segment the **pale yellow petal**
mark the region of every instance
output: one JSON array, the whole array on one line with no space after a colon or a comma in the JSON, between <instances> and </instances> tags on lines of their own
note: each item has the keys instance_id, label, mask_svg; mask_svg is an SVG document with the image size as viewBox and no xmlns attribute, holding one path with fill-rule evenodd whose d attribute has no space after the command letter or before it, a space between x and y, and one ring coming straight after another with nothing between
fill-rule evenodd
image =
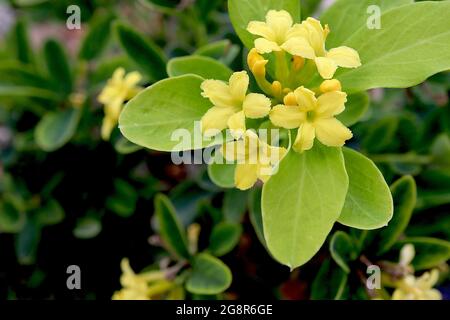
<instances>
[{"instance_id":1,"label":"pale yellow petal","mask_svg":"<svg viewBox=\"0 0 450 320\"><path fill-rule=\"evenodd\" d=\"M245 99L243 105L243 109L246 117L253 119L256 119L264 117L268 115L270 111L271 104L271 100L269 98L262 94L250 93Z\"/></svg>"},{"instance_id":2,"label":"pale yellow petal","mask_svg":"<svg viewBox=\"0 0 450 320\"><path fill-rule=\"evenodd\" d=\"M424 294L424 298L427 300L442 300L442 295L440 291L436 289L429 289L431 290L427 290Z\"/></svg>"},{"instance_id":3,"label":"pale yellow petal","mask_svg":"<svg viewBox=\"0 0 450 320\"><path fill-rule=\"evenodd\" d=\"M276 105L270 112L269 116L272 123L276 126L288 129L293 129L298 128L301 124L306 119L306 115L299 106L294 106Z\"/></svg>"},{"instance_id":4,"label":"pale yellow petal","mask_svg":"<svg viewBox=\"0 0 450 320\"><path fill-rule=\"evenodd\" d=\"M235 184L237 188L241 190L245 190L249 189L257 182L258 176L258 165L256 164L239 164L236 166L235 175Z\"/></svg>"},{"instance_id":5,"label":"pale yellow petal","mask_svg":"<svg viewBox=\"0 0 450 320\"><path fill-rule=\"evenodd\" d=\"M308 30L309 36L308 40L315 51L317 56L321 56L325 55L325 37L326 33L321 24L320 21L310 17L305 21L301 24Z\"/></svg>"},{"instance_id":6,"label":"pale yellow petal","mask_svg":"<svg viewBox=\"0 0 450 320\"><path fill-rule=\"evenodd\" d=\"M106 141L109 140L110 137L112 132L117 124L117 122L112 119L108 117L104 117L101 128L101 135L102 139Z\"/></svg>"},{"instance_id":7,"label":"pale yellow petal","mask_svg":"<svg viewBox=\"0 0 450 320\"><path fill-rule=\"evenodd\" d=\"M318 116L324 118L328 118L332 117L341 113L345 110L345 104L347 101L347 95L345 92L337 91L333 91L321 95L317 101L317 112Z\"/></svg>"},{"instance_id":8,"label":"pale yellow petal","mask_svg":"<svg viewBox=\"0 0 450 320\"><path fill-rule=\"evenodd\" d=\"M243 136L245 132L246 128L245 121L245 115L243 111L240 111L229 117L227 124L228 128L229 128L232 135L234 137L237 139Z\"/></svg>"},{"instance_id":9,"label":"pale yellow petal","mask_svg":"<svg viewBox=\"0 0 450 320\"><path fill-rule=\"evenodd\" d=\"M222 81L216 80L206 80L201 84L202 96L209 99L216 107L231 107L236 106L232 96L228 85Z\"/></svg>"},{"instance_id":10,"label":"pale yellow petal","mask_svg":"<svg viewBox=\"0 0 450 320\"><path fill-rule=\"evenodd\" d=\"M294 24L292 28L287 32L287 35L286 40L297 37L302 37L306 39L307 40L309 36L309 34L308 30L304 25L300 24Z\"/></svg>"},{"instance_id":11,"label":"pale yellow petal","mask_svg":"<svg viewBox=\"0 0 450 320\"><path fill-rule=\"evenodd\" d=\"M302 86L302 87L297 88L294 92L298 105L304 110L310 111L315 109L317 104L317 100L314 92Z\"/></svg>"},{"instance_id":12,"label":"pale yellow petal","mask_svg":"<svg viewBox=\"0 0 450 320\"><path fill-rule=\"evenodd\" d=\"M316 135L320 142L327 146L334 147L342 147L345 143L345 142L353 137L353 133L338 120L334 118L330 118L328 119L322 119L315 121Z\"/></svg>"},{"instance_id":13,"label":"pale yellow petal","mask_svg":"<svg viewBox=\"0 0 450 320\"><path fill-rule=\"evenodd\" d=\"M121 67L119 68L117 68L114 72L111 80L113 81L111 82L117 83L122 81L125 75L125 69Z\"/></svg>"},{"instance_id":14,"label":"pale yellow petal","mask_svg":"<svg viewBox=\"0 0 450 320\"><path fill-rule=\"evenodd\" d=\"M226 160L230 162L233 162L237 161L242 163L245 161L246 157L246 149L245 142L244 140L241 140L237 141L229 142L221 146L219 150L222 155Z\"/></svg>"},{"instance_id":15,"label":"pale yellow petal","mask_svg":"<svg viewBox=\"0 0 450 320\"><path fill-rule=\"evenodd\" d=\"M315 136L316 135L314 126L311 123L305 122L300 127L298 131L296 139L293 145L293 149L297 152L303 152L309 150L313 147Z\"/></svg>"},{"instance_id":16,"label":"pale yellow petal","mask_svg":"<svg viewBox=\"0 0 450 320\"><path fill-rule=\"evenodd\" d=\"M356 68L362 65L361 64L361 63L359 55L357 51L353 49L348 47L343 46L336 48L332 49L327 53L326 57L334 61L337 66L348 68Z\"/></svg>"},{"instance_id":17,"label":"pale yellow petal","mask_svg":"<svg viewBox=\"0 0 450 320\"><path fill-rule=\"evenodd\" d=\"M242 103L246 97L246 93L248 89L249 83L249 77L246 71L240 71L242 72L237 72L233 73L229 80L229 90L235 102L243 104Z\"/></svg>"},{"instance_id":18,"label":"pale yellow petal","mask_svg":"<svg viewBox=\"0 0 450 320\"><path fill-rule=\"evenodd\" d=\"M247 29L247 31L255 35L257 35L271 41L275 41L275 35L273 31L265 22L257 21L252 21L248 24Z\"/></svg>"},{"instance_id":19,"label":"pale yellow petal","mask_svg":"<svg viewBox=\"0 0 450 320\"><path fill-rule=\"evenodd\" d=\"M132 72L126 75L124 79L125 85L130 88L132 88L138 84L142 79L142 77L140 73L136 71L134 72Z\"/></svg>"},{"instance_id":20,"label":"pale yellow petal","mask_svg":"<svg viewBox=\"0 0 450 320\"><path fill-rule=\"evenodd\" d=\"M328 58L322 57L318 57L316 58L315 59L315 63L317 67L318 71L322 78L327 79L331 79L334 75L336 71L338 66L337 65L334 61Z\"/></svg>"},{"instance_id":21,"label":"pale yellow petal","mask_svg":"<svg viewBox=\"0 0 450 320\"><path fill-rule=\"evenodd\" d=\"M228 108L218 107L214 106L208 110L206 114L202 117L201 122L201 127L202 133L208 136L213 136L217 134L217 132L214 133L213 131L220 131L227 128L228 121L231 116L236 113L233 108Z\"/></svg>"},{"instance_id":22,"label":"pale yellow petal","mask_svg":"<svg viewBox=\"0 0 450 320\"><path fill-rule=\"evenodd\" d=\"M274 10L270 10L266 16L266 21L267 25L274 33L276 37L279 41L284 41L290 28L291 28L293 24L293 20L289 12L284 10L278 11Z\"/></svg>"},{"instance_id":23,"label":"pale yellow petal","mask_svg":"<svg viewBox=\"0 0 450 320\"><path fill-rule=\"evenodd\" d=\"M257 38L254 43L255 47L258 52L258 53L263 54L270 53L274 51L280 51L282 50L279 45L275 42L261 38Z\"/></svg>"},{"instance_id":24,"label":"pale yellow petal","mask_svg":"<svg viewBox=\"0 0 450 320\"><path fill-rule=\"evenodd\" d=\"M258 167L257 174L258 179L259 179L264 183L266 183L270 178L273 174L273 167L269 164L265 164L261 165L261 163Z\"/></svg>"},{"instance_id":25,"label":"pale yellow petal","mask_svg":"<svg viewBox=\"0 0 450 320\"><path fill-rule=\"evenodd\" d=\"M313 59L316 57L314 49L306 39L302 37L293 37L289 39L286 42L281 45L281 48L292 55L299 56L309 59Z\"/></svg>"}]
</instances>

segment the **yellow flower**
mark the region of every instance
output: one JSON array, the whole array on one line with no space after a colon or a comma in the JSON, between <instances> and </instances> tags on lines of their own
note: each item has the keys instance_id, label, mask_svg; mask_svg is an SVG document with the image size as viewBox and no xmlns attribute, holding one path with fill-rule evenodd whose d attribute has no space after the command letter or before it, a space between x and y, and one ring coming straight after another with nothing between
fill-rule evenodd
<instances>
[{"instance_id":1,"label":"yellow flower","mask_svg":"<svg viewBox=\"0 0 450 320\"><path fill-rule=\"evenodd\" d=\"M98 97L99 102L105 105L104 108L105 116L103 122L101 133L103 139L108 140L112 131L117 124L124 102L134 97L142 88L138 86L138 84L142 78L138 72L132 72L126 75L124 68L117 68L113 74L112 78L108 80L107 84Z\"/></svg>"},{"instance_id":2,"label":"yellow flower","mask_svg":"<svg viewBox=\"0 0 450 320\"><path fill-rule=\"evenodd\" d=\"M288 12L283 10L279 11L271 10L267 13L265 22L259 21L251 21L248 25L247 30L252 34L262 37L255 40L254 45L258 52L262 54L269 53L275 51L286 51L289 53L294 54L292 48L301 47L309 46L305 38L301 37L302 31L299 24L293 24L293 20L291 16Z\"/></svg>"},{"instance_id":3,"label":"yellow flower","mask_svg":"<svg viewBox=\"0 0 450 320\"><path fill-rule=\"evenodd\" d=\"M433 289L437 282L439 277L439 272L435 269L430 272L425 272L421 277L417 278L412 275L407 275L401 280L397 283L397 288L394 292L392 296L392 300L442 300L442 295L437 289Z\"/></svg>"},{"instance_id":4,"label":"yellow flower","mask_svg":"<svg viewBox=\"0 0 450 320\"><path fill-rule=\"evenodd\" d=\"M323 28L320 22L313 18L309 18L302 22L300 26L296 28L296 35L302 37L307 40L304 44L296 43L286 49L291 54L314 60L314 61L321 76L325 79L331 79L334 75L338 67L351 68L356 68L362 65L361 63L359 55L357 51L349 47L343 46L327 51L325 45L326 39L330 31L327 25Z\"/></svg>"},{"instance_id":5,"label":"yellow flower","mask_svg":"<svg viewBox=\"0 0 450 320\"><path fill-rule=\"evenodd\" d=\"M206 80L201 84L202 96L209 99L214 104L201 119L201 126L203 134L210 136L217 134L216 130L220 131L228 127L237 138L246 130L245 121L245 117L255 119L267 116L270 110L271 104L271 100L262 94L251 93L247 95L249 80L248 74L244 71L234 73L230 78L228 84L218 80Z\"/></svg>"},{"instance_id":6,"label":"yellow flower","mask_svg":"<svg viewBox=\"0 0 450 320\"><path fill-rule=\"evenodd\" d=\"M347 100L347 94L341 91L331 91L323 94L316 98L315 93L307 89L302 86L284 97L284 105L278 105L274 107L270 113L270 120L274 125L288 129L294 129L299 128L297 136L292 148L297 152L301 152L312 149L315 137L325 145L332 147L339 147L344 145L346 140L351 139L353 135L350 130L334 117L345 110L345 104Z\"/></svg>"},{"instance_id":7,"label":"yellow flower","mask_svg":"<svg viewBox=\"0 0 450 320\"><path fill-rule=\"evenodd\" d=\"M276 147L269 145L263 141L251 130L247 130L241 140L228 143L222 146L220 150L221 153L227 161L236 161L237 163L234 180L237 188L244 190L251 188L257 181L259 179L265 183L273 173L274 166L283 158L287 151L285 148L280 147Z\"/></svg>"}]
</instances>

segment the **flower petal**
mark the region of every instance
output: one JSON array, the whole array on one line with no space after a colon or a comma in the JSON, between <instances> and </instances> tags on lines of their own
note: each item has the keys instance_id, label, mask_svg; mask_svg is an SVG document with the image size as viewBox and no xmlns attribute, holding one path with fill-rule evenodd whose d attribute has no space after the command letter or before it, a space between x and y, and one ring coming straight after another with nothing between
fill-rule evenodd
<instances>
[{"instance_id":1,"label":"flower petal","mask_svg":"<svg viewBox=\"0 0 450 320\"><path fill-rule=\"evenodd\" d=\"M251 21L248 25L247 27L247 31L255 35L257 35L262 37L270 41L275 41L275 35L273 31L265 22L257 21Z\"/></svg>"},{"instance_id":2,"label":"flower petal","mask_svg":"<svg viewBox=\"0 0 450 320\"><path fill-rule=\"evenodd\" d=\"M271 104L271 100L263 94L250 93L245 99L243 105L243 109L245 113L245 116L252 119L256 119L264 117L268 115L270 111Z\"/></svg>"},{"instance_id":3,"label":"flower petal","mask_svg":"<svg viewBox=\"0 0 450 320\"><path fill-rule=\"evenodd\" d=\"M249 189L257 182L258 176L258 165L256 164L239 164L236 166L235 175L235 184L237 188L241 190L245 190Z\"/></svg>"},{"instance_id":4,"label":"flower petal","mask_svg":"<svg viewBox=\"0 0 450 320\"><path fill-rule=\"evenodd\" d=\"M136 71L134 72L132 72L126 75L124 79L125 85L130 88L131 88L137 85L142 79L142 77L140 73Z\"/></svg>"},{"instance_id":5,"label":"flower petal","mask_svg":"<svg viewBox=\"0 0 450 320\"><path fill-rule=\"evenodd\" d=\"M240 72L236 72L232 74L229 80L229 90L234 101L240 103L241 105L246 96L249 84L249 77L246 71L242 71Z\"/></svg>"},{"instance_id":6,"label":"flower petal","mask_svg":"<svg viewBox=\"0 0 450 320\"><path fill-rule=\"evenodd\" d=\"M234 138L238 139L244 135L246 129L245 120L245 115L243 111L240 111L231 116L228 120L227 125L231 132L231 134Z\"/></svg>"},{"instance_id":7,"label":"flower petal","mask_svg":"<svg viewBox=\"0 0 450 320\"><path fill-rule=\"evenodd\" d=\"M302 87L297 88L294 92L298 104L303 110L307 111L315 109L317 104L317 100L314 92L302 86Z\"/></svg>"},{"instance_id":8,"label":"flower petal","mask_svg":"<svg viewBox=\"0 0 450 320\"><path fill-rule=\"evenodd\" d=\"M334 61L338 66L346 68L356 68L362 65L361 64L361 63L359 55L357 51L353 49L348 47L343 46L336 48L332 49L327 53L326 57Z\"/></svg>"},{"instance_id":9,"label":"flower petal","mask_svg":"<svg viewBox=\"0 0 450 320\"><path fill-rule=\"evenodd\" d=\"M229 142L221 146L219 150L222 155L227 161L232 162L239 161L237 162L244 163L246 157L246 149L245 142L244 140L240 140L238 141Z\"/></svg>"},{"instance_id":10,"label":"flower petal","mask_svg":"<svg viewBox=\"0 0 450 320\"><path fill-rule=\"evenodd\" d=\"M304 151L309 150L313 147L315 136L316 135L314 126L311 123L305 122L300 127L298 131L296 139L293 145L293 149L297 152L301 152L300 153Z\"/></svg>"},{"instance_id":11,"label":"flower petal","mask_svg":"<svg viewBox=\"0 0 450 320\"><path fill-rule=\"evenodd\" d=\"M302 37L295 37L288 39L286 42L281 45L281 48L292 55L299 56L309 59L314 59L316 56L314 49L306 39Z\"/></svg>"},{"instance_id":12,"label":"flower petal","mask_svg":"<svg viewBox=\"0 0 450 320\"><path fill-rule=\"evenodd\" d=\"M306 115L299 106L294 106L276 105L270 112L269 116L272 123L276 126L288 129L293 129L298 128L301 124L306 119Z\"/></svg>"},{"instance_id":13,"label":"flower petal","mask_svg":"<svg viewBox=\"0 0 450 320\"><path fill-rule=\"evenodd\" d=\"M315 51L317 56L323 56L325 53L325 40L327 32L325 31L320 22L316 19L310 17L306 20L302 22L302 25L308 30L309 36L308 40Z\"/></svg>"},{"instance_id":14,"label":"flower petal","mask_svg":"<svg viewBox=\"0 0 450 320\"><path fill-rule=\"evenodd\" d=\"M317 137L324 145L332 147L342 147L346 141L352 138L353 136L352 132L346 127L338 120L334 118L330 118L328 119L321 119L317 120L314 124L316 129L316 133Z\"/></svg>"},{"instance_id":15,"label":"flower petal","mask_svg":"<svg viewBox=\"0 0 450 320\"><path fill-rule=\"evenodd\" d=\"M258 53L263 54L270 53L274 51L280 51L282 50L279 45L275 42L261 38L257 38L254 43L255 47L258 52Z\"/></svg>"},{"instance_id":16,"label":"flower petal","mask_svg":"<svg viewBox=\"0 0 450 320\"><path fill-rule=\"evenodd\" d=\"M231 107L236 106L232 96L228 85L222 81L216 80L205 80L201 85L202 92L202 96L209 99L216 107Z\"/></svg>"},{"instance_id":17,"label":"flower petal","mask_svg":"<svg viewBox=\"0 0 450 320\"><path fill-rule=\"evenodd\" d=\"M315 58L315 61L318 71L322 78L327 79L331 79L334 75L336 71L338 66L337 65L334 61L328 58L322 57L319 57Z\"/></svg>"},{"instance_id":18,"label":"flower petal","mask_svg":"<svg viewBox=\"0 0 450 320\"><path fill-rule=\"evenodd\" d=\"M347 95L345 92L337 91L333 91L321 95L317 101L317 107L318 105L317 112L319 117L328 118L332 117L341 113L345 110L345 104L347 101Z\"/></svg>"},{"instance_id":19,"label":"flower petal","mask_svg":"<svg viewBox=\"0 0 450 320\"><path fill-rule=\"evenodd\" d=\"M228 121L231 116L235 114L235 110L232 108L226 108L214 106L208 110L206 114L202 117L201 122L201 129L203 134L207 136L213 136L217 134L217 132L207 132L210 131L215 131L219 130L220 131L227 128Z\"/></svg>"},{"instance_id":20,"label":"flower petal","mask_svg":"<svg viewBox=\"0 0 450 320\"><path fill-rule=\"evenodd\" d=\"M293 26L293 21L292 17L289 12L284 10L278 11L274 10L270 10L266 16L266 21L267 25L274 33L276 39L281 39L285 38L289 30Z\"/></svg>"}]
</instances>

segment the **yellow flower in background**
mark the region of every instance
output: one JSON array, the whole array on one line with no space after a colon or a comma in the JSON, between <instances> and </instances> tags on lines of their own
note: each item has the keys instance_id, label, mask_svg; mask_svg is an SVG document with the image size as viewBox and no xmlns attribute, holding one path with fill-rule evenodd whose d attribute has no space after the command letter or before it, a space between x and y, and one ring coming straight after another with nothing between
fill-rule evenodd
<instances>
[{"instance_id":1,"label":"yellow flower in background","mask_svg":"<svg viewBox=\"0 0 450 320\"><path fill-rule=\"evenodd\" d=\"M201 123L202 133L208 136L217 134L216 130L220 131L228 127L237 137L246 130L245 117L255 119L267 116L270 110L271 104L271 100L262 94L251 93L247 95L249 83L249 75L244 71L234 73L229 80L229 84L218 80L206 80L201 84L202 96L209 99L214 104L202 118Z\"/></svg>"},{"instance_id":2,"label":"yellow flower in background","mask_svg":"<svg viewBox=\"0 0 450 320\"><path fill-rule=\"evenodd\" d=\"M274 107L270 113L270 120L274 125L288 129L294 129L298 128L298 134L292 148L297 152L301 152L312 149L315 137L322 143L327 146L334 147L340 147L344 145L347 140L351 139L353 135L350 130L334 117L345 110L345 104L347 100L347 94L341 91L332 91L326 92L316 98L314 91L301 87L290 93L284 99L284 105L278 105ZM341 87L334 83L336 88Z\"/></svg>"},{"instance_id":3,"label":"yellow flower in background","mask_svg":"<svg viewBox=\"0 0 450 320\"><path fill-rule=\"evenodd\" d=\"M325 79L331 79L334 75L338 67L351 68L356 68L362 65L361 63L359 55L357 51L349 47L343 46L327 51L325 45L326 39L330 31L327 25L323 28L320 22L313 18L309 18L302 22L300 26L296 28L296 34L307 40L306 45L297 45L294 47L290 48L290 53L300 56L304 58L314 60L314 61L321 76Z\"/></svg>"},{"instance_id":4,"label":"yellow flower in background","mask_svg":"<svg viewBox=\"0 0 450 320\"><path fill-rule=\"evenodd\" d=\"M265 183L273 173L273 167L283 158L287 151L285 148L272 146L261 140L256 133L248 129L241 140L228 143L222 146L220 150L221 153L226 160L232 162L237 162L234 178L236 187L242 190L246 190L252 187L257 181L259 179Z\"/></svg>"},{"instance_id":5,"label":"yellow flower in background","mask_svg":"<svg viewBox=\"0 0 450 320\"><path fill-rule=\"evenodd\" d=\"M124 104L124 102L134 97L142 88L137 85L141 81L142 77L138 72L132 72L126 75L124 68L117 68L113 74L112 78L108 80L107 84L98 97L98 101L104 105L105 116L103 122L101 133L103 139L108 140L114 127L117 125L120 113Z\"/></svg>"},{"instance_id":6,"label":"yellow flower in background","mask_svg":"<svg viewBox=\"0 0 450 320\"><path fill-rule=\"evenodd\" d=\"M392 300L442 300L442 294L438 290L433 288L437 284L439 277L439 271L435 269L430 272L426 272L421 276L417 278L413 275L408 275L406 276L396 284L397 288L394 292L392 296Z\"/></svg>"},{"instance_id":7,"label":"yellow flower in background","mask_svg":"<svg viewBox=\"0 0 450 320\"><path fill-rule=\"evenodd\" d=\"M293 49L299 47L306 47L308 44L305 38L301 37L301 29L299 24L293 24L293 19L289 12L283 10L279 11L271 10L267 13L265 22L259 21L251 21L248 25L247 30L252 34L262 37L255 40L254 44L257 51L261 54L269 53L275 51L285 51L294 55Z\"/></svg>"}]
</instances>

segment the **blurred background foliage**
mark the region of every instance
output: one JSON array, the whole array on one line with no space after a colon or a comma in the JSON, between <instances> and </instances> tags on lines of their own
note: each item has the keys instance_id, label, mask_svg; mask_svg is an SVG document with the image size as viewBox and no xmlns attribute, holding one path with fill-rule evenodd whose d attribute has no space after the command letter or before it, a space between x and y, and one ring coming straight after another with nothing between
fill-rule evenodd
<instances>
[{"instance_id":1,"label":"blurred background foliage","mask_svg":"<svg viewBox=\"0 0 450 320\"><path fill-rule=\"evenodd\" d=\"M189 281L187 298L200 298L363 299L374 297L362 286L367 262L397 261L400 245L414 242L418 270L436 267L441 270L440 289L447 297L450 285L446 263L450 256L450 177L450 115L449 104L450 72L438 74L419 86L405 90L372 90L369 95L361 95L355 105L355 117L362 117L362 121L352 127L355 137L349 145L367 155L380 167L394 194L396 223L380 231L355 232L341 226L311 262L293 272L275 262L264 248L259 200L260 187L248 192L221 188L212 183L204 165L173 165L168 154L142 149L126 141L117 128L107 143L99 135L104 112L96 98L116 67L142 72L146 86L166 77L166 64L172 58L193 54L215 58L235 70L243 69L246 55L230 24L225 0L141 0L137 1L87 0L11 0L0 3L0 299L109 299L120 286L120 261L127 256L134 270L170 268L181 249L178 240L193 235L189 231L193 224L200 226L198 238L185 242L221 259L231 270L233 282L225 294L204 296L200 285L218 279L204 279L204 269ZM82 272L82 290L68 291L66 285L66 268L72 264L80 265ZM70 4L81 7L81 30L69 30L66 26ZM317 15L327 1L302 0L302 16ZM154 198L160 192L168 195L160 206L154 216ZM172 239L173 233L181 233L179 239ZM203 266L212 260L198 262ZM169 229L178 223L179 229Z\"/></svg>"}]
</instances>

